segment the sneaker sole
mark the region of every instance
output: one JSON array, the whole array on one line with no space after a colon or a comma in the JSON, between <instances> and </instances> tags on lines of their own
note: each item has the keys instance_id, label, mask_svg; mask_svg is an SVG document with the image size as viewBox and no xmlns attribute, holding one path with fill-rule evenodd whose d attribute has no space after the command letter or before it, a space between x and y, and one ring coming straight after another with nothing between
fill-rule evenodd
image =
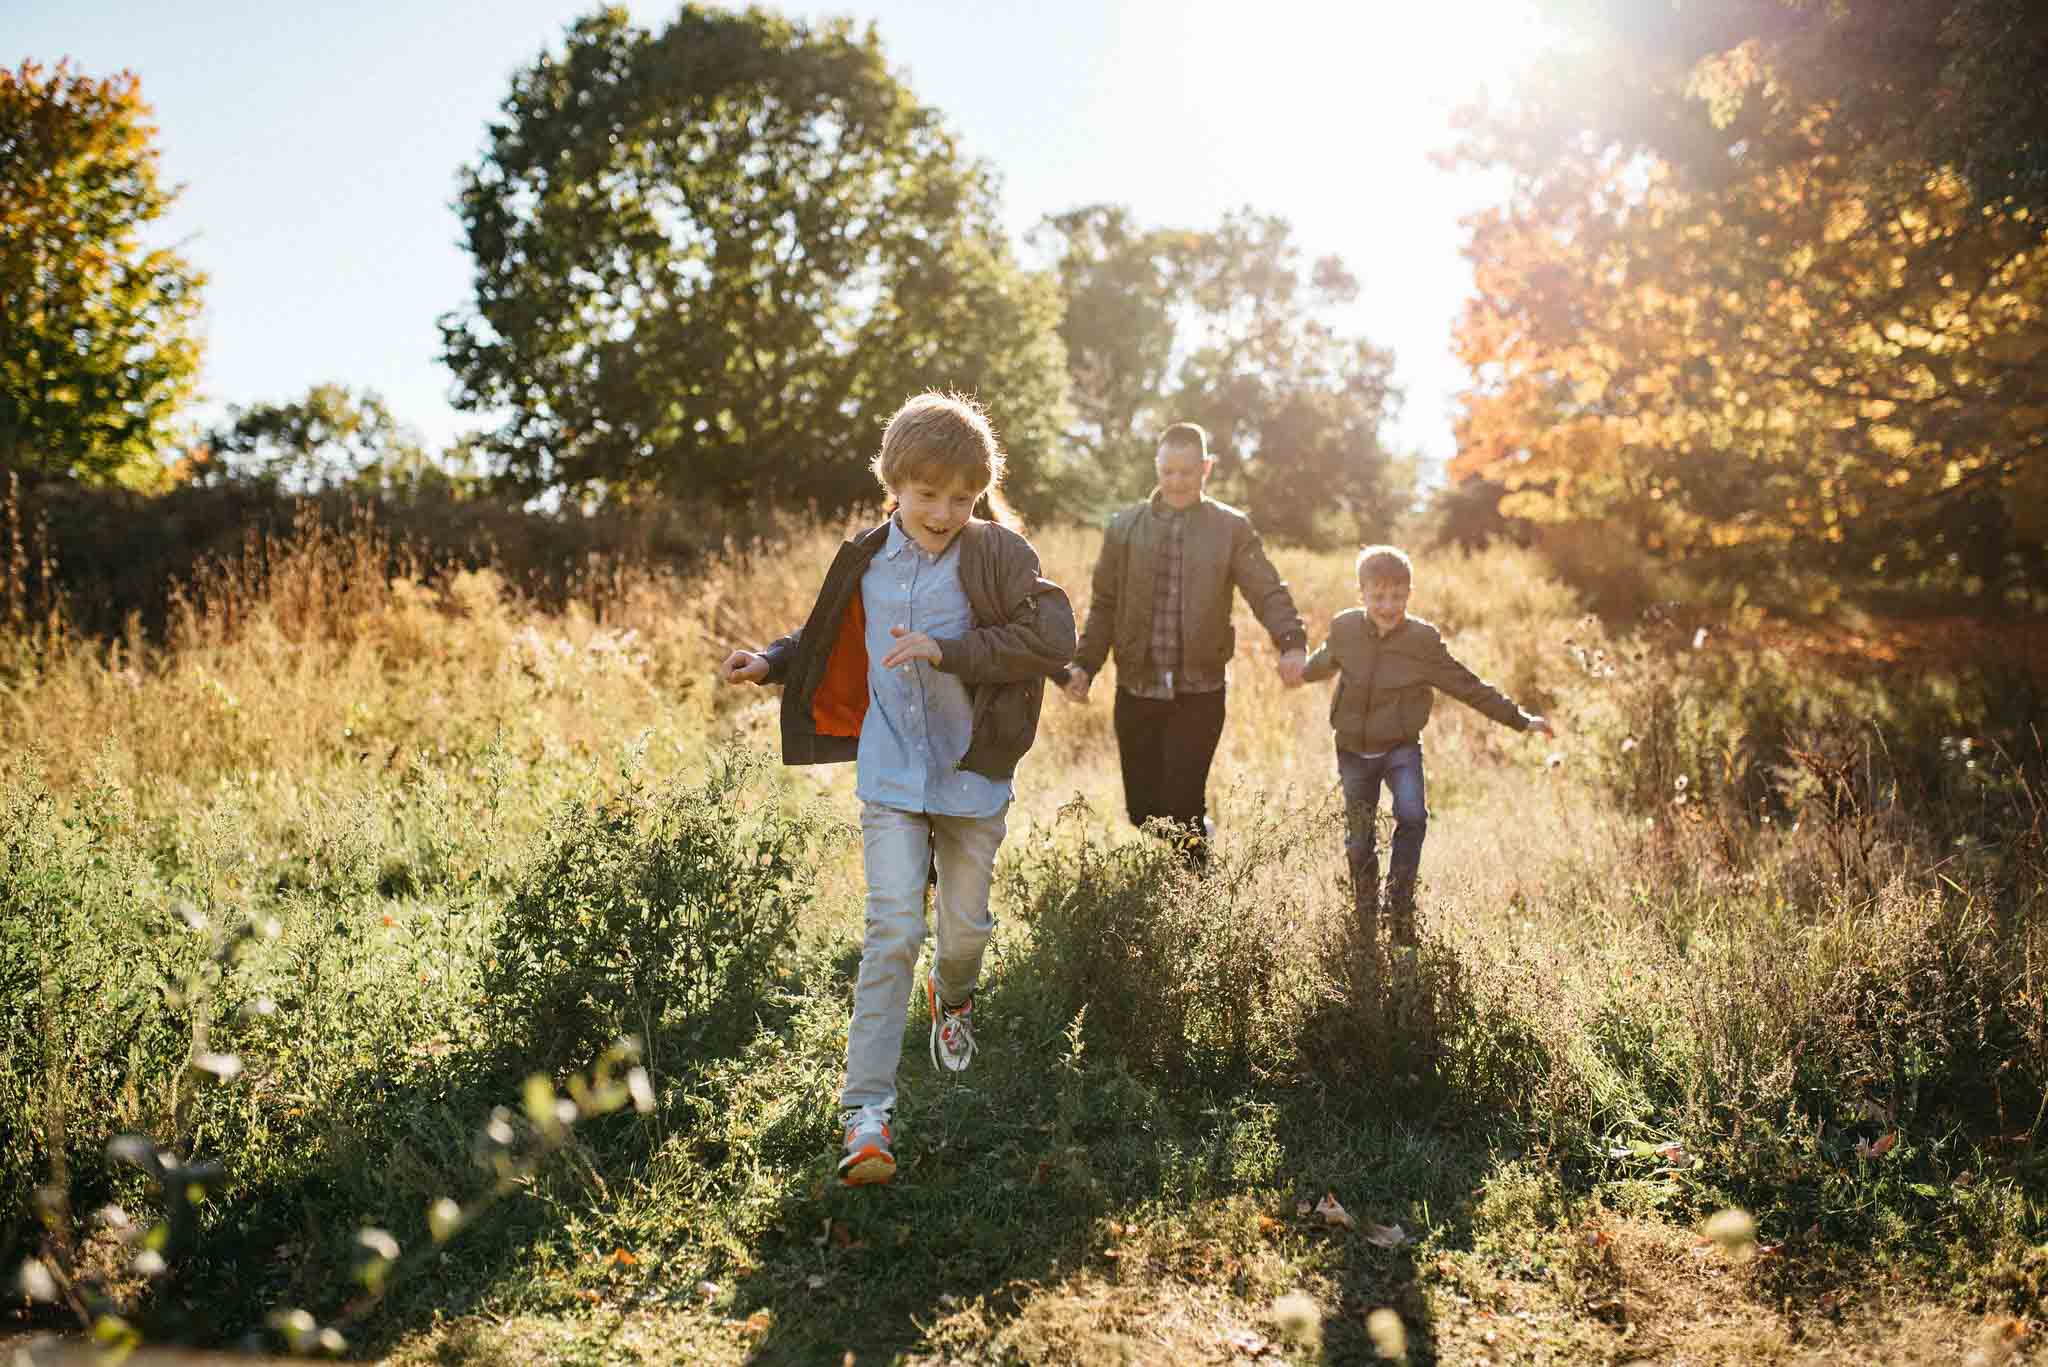
<instances>
[{"instance_id":1,"label":"sneaker sole","mask_svg":"<svg viewBox=\"0 0 2048 1367\"><path fill-rule=\"evenodd\" d=\"M941 1049L939 1037L943 1014L937 995L934 979L928 974L926 982L929 1008L932 1022L929 1037L929 1053L934 1066L944 1071L959 1073L967 1070L972 1060L972 1053L956 1064L947 1060Z\"/></svg>"},{"instance_id":2,"label":"sneaker sole","mask_svg":"<svg viewBox=\"0 0 2048 1367\"><path fill-rule=\"evenodd\" d=\"M869 1185L889 1182L894 1176L897 1165L892 1155L884 1151L869 1149L843 1160L839 1169L841 1183L848 1185Z\"/></svg>"}]
</instances>

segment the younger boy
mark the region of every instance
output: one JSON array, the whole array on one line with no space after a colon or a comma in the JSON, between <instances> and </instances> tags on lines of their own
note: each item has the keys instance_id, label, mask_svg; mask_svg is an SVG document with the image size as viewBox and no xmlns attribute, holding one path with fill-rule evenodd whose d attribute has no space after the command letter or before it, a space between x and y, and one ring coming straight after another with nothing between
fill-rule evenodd
<instances>
[{"instance_id":1,"label":"younger boy","mask_svg":"<svg viewBox=\"0 0 2048 1367\"><path fill-rule=\"evenodd\" d=\"M1435 626L1405 613L1413 579L1409 556L1393 546L1373 545L1361 551L1356 564L1363 608L1345 610L1332 621L1328 640L1310 657L1303 674L1304 682L1340 675L1330 713L1347 813L1346 847L1360 929L1368 953L1376 956L1380 914L1375 819L1382 783L1391 789L1395 824L1391 845L1387 906L1394 946L1415 944L1414 893L1427 818L1420 734L1429 717L1434 692L1440 690L1513 729L1555 736L1549 720L1526 712L1451 656Z\"/></svg>"},{"instance_id":2,"label":"younger boy","mask_svg":"<svg viewBox=\"0 0 2048 1367\"><path fill-rule=\"evenodd\" d=\"M906 1005L923 937L928 876L936 876L935 953L925 984L934 1064L955 1072L967 1069L973 1055L972 996L993 925L988 895L1017 763L1034 741L1046 677L1071 658L1077 636L1065 591L1041 577L1038 555L1016 530L999 488L1005 460L983 410L957 396L929 393L910 400L892 417L871 467L891 501L889 520L841 546L804 628L758 652L735 650L720 666L725 682L782 683L783 758L788 765L855 761L867 889L864 941L841 1090L842 1180L850 1184L886 1183L895 1171L892 1116ZM985 495L995 521L975 519L972 510Z\"/></svg>"}]
</instances>

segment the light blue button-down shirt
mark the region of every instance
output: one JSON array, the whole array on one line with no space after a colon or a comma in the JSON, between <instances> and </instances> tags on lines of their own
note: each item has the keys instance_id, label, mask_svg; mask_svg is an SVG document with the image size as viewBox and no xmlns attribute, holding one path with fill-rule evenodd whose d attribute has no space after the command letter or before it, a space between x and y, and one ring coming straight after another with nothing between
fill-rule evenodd
<instances>
[{"instance_id":1,"label":"light blue button-down shirt","mask_svg":"<svg viewBox=\"0 0 2048 1367\"><path fill-rule=\"evenodd\" d=\"M860 584L865 613L870 697L858 744L856 792L862 800L906 811L965 817L987 817L1001 812L1012 798L1012 783L956 767L971 739L973 711L971 690L957 678L920 659L885 671L880 662L896 644L890 627L900 625L939 639L959 636L973 627L971 608L959 575L959 535L936 557L930 555L892 518L886 543L871 561Z\"/></svg>"}]
</instances>

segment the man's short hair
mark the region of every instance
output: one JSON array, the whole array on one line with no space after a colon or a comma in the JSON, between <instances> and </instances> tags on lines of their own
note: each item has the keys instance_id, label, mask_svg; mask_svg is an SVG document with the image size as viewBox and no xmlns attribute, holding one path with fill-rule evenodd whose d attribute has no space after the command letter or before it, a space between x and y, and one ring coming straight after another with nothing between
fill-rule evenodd
<instances>
[{"instance_id":1,"label":"man's short hair","mask_svg":"<svg viewBox=\"0 0 2048 1367\"><path fill-rule=\"evenodd\" d=\"M1208 448L1208 435L1205 428L1194 422L1176 422L1165 429L1159 440L1158 447L1193 448L1205 461L1211 457Z\"/></svg>"},{"instance_id":2,"label":"man's short hair","mask_svg":"<svg viewBox=\"0 0 2048 1367\"><path fill-rule=\"evenodd\" d=\"M1361 585L1371 579L1385 579L1412 583L1412 563L1405 552L1391 545L1378 544L1366 546L1359 552L1356 563L1357 577Z\"/></svg>"}]
</instances>

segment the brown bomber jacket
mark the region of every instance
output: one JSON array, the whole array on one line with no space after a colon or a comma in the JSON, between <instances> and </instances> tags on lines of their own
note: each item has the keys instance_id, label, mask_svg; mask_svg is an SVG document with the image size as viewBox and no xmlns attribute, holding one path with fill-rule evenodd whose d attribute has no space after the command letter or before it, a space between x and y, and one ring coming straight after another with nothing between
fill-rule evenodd
<instances>
[{"instance_id":1,"label":"brown bomber jacket","mask_svg":"<svg viewBox=\"0 0 2048 1367\"><path fill-rule=\"evenodd\" d=\"M1355 608L1340 613L1332 622L1328 641L1310 657L1303 678L1310 683L1341 673L1329 713L1339 749L1376 754L1417 739L1430 717L1434 692L1441 690L1497 722L1524 732L1534 718L1450 654L1437 627L1419 618L1407 617L1383 638L1364 610Z\"/></svg>"},{"instance_id":2,"label":"brown bomber jacket","mask_svg":"<svg viewBox=\"0 0 2048 1367\"><path fill-rule=\"evenodd\" d=\"M1038 555L1023 536L997 524L977 519L960 530L960 573L975 625L967 634L937 641L943 657L935 667L958 676L970 689L974 705L971 738L959 767L993 778L1009 778L1034 741L1047 676L1062 672L1075 647L1074 617L1065 591L1041 576ZM870 695L860 582L870 562L887 541L886 522L841 545L808 619L802 629L780 638L762 652L770 667L764 683L782 683L781 726L784 763L794 765L854 761Z\"/></svg>"},{"instance_id":3,"label":"brown bomber jacket","mask_svg":"<svg viewBox=\"0 0 2048 1367\"><path fill-rule=\"evenodd\" d=\"M1308 636L1285 583L1271 563L1249 518L1237 509L1205 497L1189 511L1183 551L1182 618L1182 669L1220 675L1235 650L1235 630L1231 622L1233 585L1281 651L1306 647ZM1121 671L1137 667L1148 657L1161 525L1155 513L1159 496L1119 511L1109 522L1093 576L1087 622L1074 663L1098 676L1113 647Z\"/></svg>"}]
</instances>

